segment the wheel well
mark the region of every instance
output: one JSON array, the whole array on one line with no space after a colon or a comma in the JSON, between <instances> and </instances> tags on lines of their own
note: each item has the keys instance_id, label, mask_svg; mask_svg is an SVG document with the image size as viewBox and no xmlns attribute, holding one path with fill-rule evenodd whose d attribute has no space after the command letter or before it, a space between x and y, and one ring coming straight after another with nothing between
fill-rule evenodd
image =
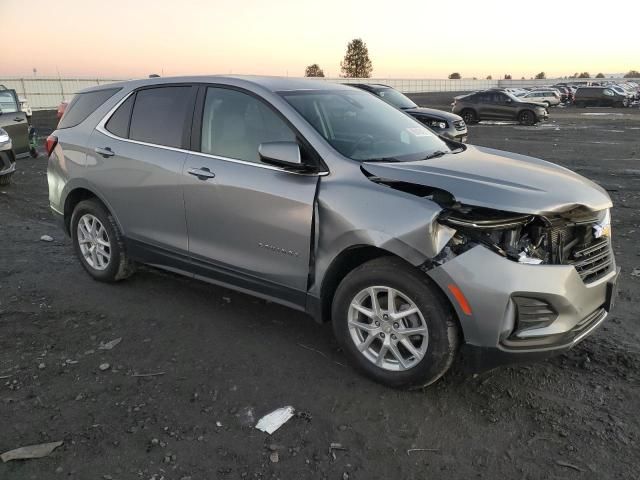
<instances>
[{"instance_id":1,"label":"wheel well","mask_svg":"<svg viewBox=\"0 0 640 480\"><path fill-rule=\"evenodd\" d=\"M326 322L330 321L332 304L333 298L340 282L344 279L346 275L359 266L373 259L385 256L391 256L392 254L385 250L375 247L362 245L351 247L340 253L333 261L324 276L321 289L321 321Z\"/></svg>"},{"instance_id":2,"label":"wheel well","mask_svg":"<svg viewBox=\"0 0 640 480\"><path fill-rule=\"evenodd\" d=\"M70 227L71 217L76 206L76 205L82 201L90 199L99 199L94 193L89 190L82 188L77 188L70 192L67 196L64 207L64 214L65 228L68 235L70 232Z\"/></svg>"}]
</instances>

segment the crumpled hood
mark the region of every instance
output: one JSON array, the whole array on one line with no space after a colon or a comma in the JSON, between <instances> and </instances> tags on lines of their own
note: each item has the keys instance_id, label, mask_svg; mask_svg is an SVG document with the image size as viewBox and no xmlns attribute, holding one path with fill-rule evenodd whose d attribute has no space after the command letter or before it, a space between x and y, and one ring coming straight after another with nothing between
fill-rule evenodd
<instances>
[{"instance_id":1,"label":"crumpled hood","mask_svg":"<svg viewBox=\"0 0 640 480\"><path fill-rule=\"evenodd\" d=\"M596 211L612 207L610 197L603 188L591 181L561 166L532 157L482 147L468 146L465 151L428 160L397 163L363 163L362 168L370 174L385 180L398 181L436 188L449 192L462 204L528 214L541 214L566 211L578 207L584 207Z\"/></svg>"},{"instance_id":2,"label":"crumpled hood","mask_svg":"<svg viewBox=\"0 0 640 480\"><path fill-rule=\"evenodd\" d=\"M463 120L460 116L446 111L431 108L419 107L414 108L406 109L402 110L412 115L424 115L436 119L440 119L452 122Z\"/></svg>"}]
</instances>

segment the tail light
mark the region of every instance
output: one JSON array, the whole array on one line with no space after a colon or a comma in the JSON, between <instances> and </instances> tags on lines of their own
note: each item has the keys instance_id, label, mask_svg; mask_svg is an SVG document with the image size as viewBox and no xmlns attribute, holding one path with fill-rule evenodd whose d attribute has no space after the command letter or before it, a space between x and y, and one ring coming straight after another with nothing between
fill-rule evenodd
<instances>
[{"instance_id":1,"label":"tail light","mask_svg":"<svg viewBox=\"0 0 640 480\"><path fill-rule=\"evenodd\" d=\"M47 156L50 156L58 143L58 138L55 136L52 135L48 136L45 142L45 147L47 154Z\"/></svg>"}]
</instances>

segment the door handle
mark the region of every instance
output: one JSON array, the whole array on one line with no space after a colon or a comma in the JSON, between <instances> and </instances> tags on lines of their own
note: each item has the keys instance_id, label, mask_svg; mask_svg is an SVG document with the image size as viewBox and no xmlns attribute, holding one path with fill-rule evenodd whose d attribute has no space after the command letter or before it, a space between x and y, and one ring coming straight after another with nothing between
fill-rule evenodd
<instances>
[{"instance_id":1,"label":"door handle","mask_svg":"<svg viewBox=\"0 0 640 480\"><path fill-rule=\"evenodd\" d=\"M211 172L208 167L202 167L200 168L192 168L188 170L188 174L195 176L200 180L206 181L207 180L213 178L215 178L215 173Z\"/></svg>"},{"instance_id":2,"label":"door handle","mask_svg":"<svg viewBox=\"0 0 640 480\"><path fill-rule=\"evenodd\" d=\"M110 149L112 148L107 147L101 148L103 147L95 147L94 151L105 158L110 157L115 155L115 153Z\"/></svg>"},{"instance_id":3,"label":"door handle","mask_svg":"<svg viewBox=\"0 0 640 480\"><path fill-rule=\"evenodd\" d=\"M20 122L24 121L24 118L17 117L13 119L15 122Z\"/></svg>"}]
</instances>

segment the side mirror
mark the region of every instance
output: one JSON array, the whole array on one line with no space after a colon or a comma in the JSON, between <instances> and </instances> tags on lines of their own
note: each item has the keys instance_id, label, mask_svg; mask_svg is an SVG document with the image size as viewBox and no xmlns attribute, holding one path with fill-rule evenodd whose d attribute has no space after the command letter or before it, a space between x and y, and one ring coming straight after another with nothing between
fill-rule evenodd
<instances>
[{"instance_id":1,"label":"side mirror","mask_svg":"<svg viewBox=\"0 0 640 480\"><path fill-rule=\"evenodd\" d=\"M261 143L258 148L258 152L261 159L264 163L288 168L301 169L307 168L302 161L299 145L295 142L279 141L281 142L269 142Z\"/></svg>"}]
</instances>

